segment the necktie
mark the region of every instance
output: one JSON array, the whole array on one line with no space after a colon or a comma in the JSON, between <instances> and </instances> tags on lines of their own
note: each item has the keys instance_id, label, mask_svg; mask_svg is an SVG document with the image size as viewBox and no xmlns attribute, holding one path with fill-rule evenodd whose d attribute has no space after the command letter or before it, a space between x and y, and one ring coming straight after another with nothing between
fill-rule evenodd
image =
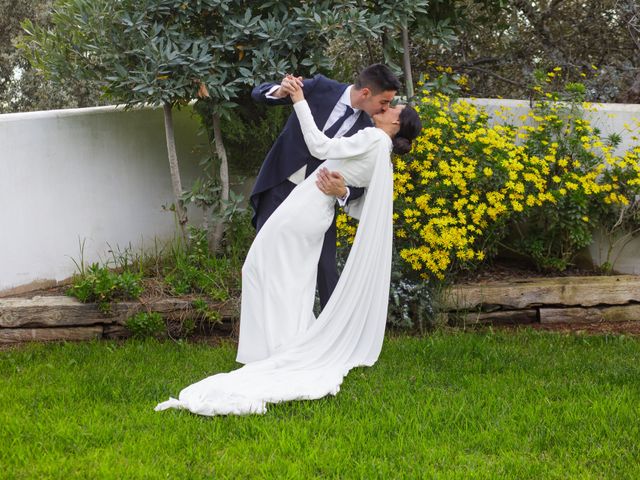
<instances>
[{"instance_id":1,"label":"necktie","mask_svg":"<svg viewBox=\"0 0 640 480\"><path fill-rule=\"evenodd\" d=\"M327 137L333 138L348 117L349 117L355 112L351 107L347 106L344 115L341 117L332 125L324 132Z\"/></svg>"}]
</instances>

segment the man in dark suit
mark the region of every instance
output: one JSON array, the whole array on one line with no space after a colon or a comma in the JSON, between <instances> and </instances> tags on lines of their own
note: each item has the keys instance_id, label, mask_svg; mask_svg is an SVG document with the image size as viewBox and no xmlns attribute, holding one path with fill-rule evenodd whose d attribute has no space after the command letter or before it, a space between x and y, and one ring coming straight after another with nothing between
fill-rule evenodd
<instances>
[{"instance_id":1,"label":"man in dark suit","mask_svg":"<svg viewBox=\"0 0 640 480\"><path fill-rule=\"evenodd\" d=\"M318 127L329 137L351 136L359 130L373 125L371 116L386 110L400 87L400 82L387 66L375 63L362 71L353 85L343 84L320 75L304 80L300 77L286 76L281 83L265 83L253 88L252 99L271 105L291 104L290 96L293 81L304 87L304 93ZM250 200L254 211L253 224L259 230L269 217L297 185L314 171L323 162L310 154L304 141L299 122L294 111L290 116L284 128L267 155L259 173ZM321 307L324 308L336 285L339 277L336 264L336 228L335 221L326 233L319 262L317 281ZM319 177L319 187L326 194L335 195L341 206L362 195L364 189L346 186L340 175L323 172Z\"/></svg>"}]
</instances>

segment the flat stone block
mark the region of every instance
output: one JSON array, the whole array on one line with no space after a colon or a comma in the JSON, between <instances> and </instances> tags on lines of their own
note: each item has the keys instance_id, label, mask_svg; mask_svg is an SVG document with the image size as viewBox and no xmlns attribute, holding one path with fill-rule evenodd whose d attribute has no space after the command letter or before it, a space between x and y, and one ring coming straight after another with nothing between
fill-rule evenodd
<instances>
[{"instance_id":1,"label":"flat stone block","mask_svg":"<svg viewBox=\"0 0 640 480\"><path fill-rule=\"evenodd\" d=\"M74 298L62 296L23 298L14 298L0 299L0 327L8 328L23 327L59 327L75 325L90 325L102 323L113 323L112 319L105 317L94 304L83 304Z\"/></svg>"},{"instance_id":2,"label":"flat stone block","mask_svg":"<svg viewBox=\"0 0 640 480\"><path fill-rule=\"evenodd\" d=\"M494 325L517 324L529 324L537 322L537 309L527 309L525 310L499 311L489 312L476 312L466 313L459 315L450 315L449 318L455 318L457 324L474 325Z\"/></svg>"},{"instance_id":3,"label":"flat stone block","mask_svg":"<svg viewBox=\"0 0 640 480\"><path fill-rule=\"evenodd\" d=\"M540 306L578 306L587 307L599 305L622 305L634 302L640 302L640 276L621 275L620 276L564 277L515 280L511 282L500 282L472 285L459 285L452 287L446 299L446 305L449 310L477 310L480 306L484 310L497 307L504 310L528 308Z\"/></svg>"},{"instance_id":4,"label":"flat stone block","mask_svg":"<svg viewBox=\"0 0 640 480\"><path fill-rule=\"evenodd\" d=\"M50 341L83 341L102 338L103 330L103 326L94 326L90 327L54 328L6 328L0 329L0 343L12 343L32 341L37 341L41 342Z\"/></svg>"},{"instance_id":5,"label":"flat stone block","mask_svg":"<svg viewBox=\"0 0 640 480\"><path fill-rule=\"evenodd\" d=\"M636 304L629 304L629 305L606 307L582 308L540 308L540 323L589 323L612 322L640 321L640 305Z\"/></svg>"},{"instance_id":6,"label":"flat stone block","mask_svg":"<svg viewBox=\"0 0 640 480\"><path fill-rule=\"evenodd\" d=\"M125 327L120 325L105 325L104 327L103 338L108 339L118 339L127 338L131 336L131 332Z\"/></svg>"},{"instance_id":7,"label":"flat stone block","mask_svg":"<svg viewBox=\"0 0 640 480\"><path fill-rule=\"evenodd\" d=\"M164 316L183 315L193 312L192 302L188 300L170 298L148 301L144 303L139 301L117 302L112 305L111 315L106 315L100 312L95 304L89 303L85 304L72 297L60 296L38 296L31 298L12 298L0 299L0 328L35 327L57 327L118 324L123 325L128 317L142 311L159 312ZM237 318L239 314L238 301L232 300L222 304L215 304L211 306L220 312L221 318Z\"/></svg>"}]
</instances>

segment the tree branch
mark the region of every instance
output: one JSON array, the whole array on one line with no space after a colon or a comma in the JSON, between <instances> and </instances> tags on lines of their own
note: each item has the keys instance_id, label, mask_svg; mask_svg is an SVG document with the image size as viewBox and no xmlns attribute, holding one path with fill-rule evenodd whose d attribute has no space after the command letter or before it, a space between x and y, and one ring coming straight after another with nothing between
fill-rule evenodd
<instances>
[{"instance_id":1,"label":"tree branch","mask_svg":"<svg viewBox=\"0 0 640 480\"><path fill-rule=\"evenodd\" d=\"M546 18L545 14L550 12L551 5L545 12L537 12L531 3L525 0L513 0L513 5L523 13L539 38L542 46L554 63L564 65L571 63L567 61L564 51L557 45L545 23ZM552 2L551 6L559 4L561 0Z\"/></svg>"},{"instance_id":2,"label":"tree branch","mask_svg":"<svg viewBox=\"0 0 640 480\"><path fill-rule=\"evenodd\" d=\"M461 67L464 69L481 72L485 74L490 75L500 80L513 85L521 87L527 87L527 85L523 83L518 82L499 75L492 71L477 67Z\"/></svg>"},{"instance_id":3,"label":"tree branch","mask_svg":"<svg viewBox=\"0 0 640 480\"><path fill-rule=\"evenodd\" d=\"M489 63L493 64L501 62L504 58L492 57L483 57L473 60L467 61L456 66L452 66L452 68L462 68L471 67L477 65L485 64Z\"/></svg>"}]
</instances>

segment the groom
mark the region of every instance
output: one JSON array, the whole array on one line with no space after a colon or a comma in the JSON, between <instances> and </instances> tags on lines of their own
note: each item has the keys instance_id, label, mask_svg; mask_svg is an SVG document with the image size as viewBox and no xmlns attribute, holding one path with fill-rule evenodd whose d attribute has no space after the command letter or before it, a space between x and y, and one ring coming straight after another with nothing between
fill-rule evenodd
<instances>
[{"instance_id":1,"label":"groom","mask_svg":"<svg viewBox=\"0 0 640 480\"><path fill-rule=\"evenodd\" d=\"M373 125L371 116L385 111L400 87L400 82L387 66L375 63L363 70L353 85L343 84L320 75L304 80L300 77L285 77L280 84L264 83L252 89L252 99L271 105L292 104L289 95L293 90L292 81L303 87L305 96L317 125L329 137L335 138L352 135L362 129ZM294 111L265 159L257 178L250 200L254 213L252 222L258 231L269 217L297 185L313 172L323 162L311 155L305 143L297 117ZM339 277L336 264L336 218L326 233L319 262L317 282L321 307L324 308L336 285ZM319 173L318 185L324 193L336 196L341 206L363 194L364 189L346 186L338 173Z\"/></svg>"}]
</instances>

